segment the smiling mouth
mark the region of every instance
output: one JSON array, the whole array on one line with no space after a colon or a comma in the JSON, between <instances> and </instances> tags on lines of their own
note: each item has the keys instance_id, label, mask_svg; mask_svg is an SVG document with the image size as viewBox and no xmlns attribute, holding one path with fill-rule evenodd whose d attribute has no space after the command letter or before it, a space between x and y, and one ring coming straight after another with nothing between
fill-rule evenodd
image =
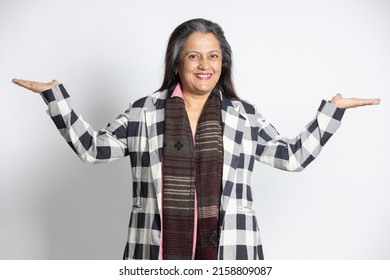
<instances>
[{"instance_id":1,"label":"smiling mouth","mask_svg":"<svg viewBox=\"0 0 390 280\"><path fill-rule=\"evenodd\" d=\"M209 80L212 76L212 74L195 74L196 77L201 80Z\"/></svg>"}]
</instances>

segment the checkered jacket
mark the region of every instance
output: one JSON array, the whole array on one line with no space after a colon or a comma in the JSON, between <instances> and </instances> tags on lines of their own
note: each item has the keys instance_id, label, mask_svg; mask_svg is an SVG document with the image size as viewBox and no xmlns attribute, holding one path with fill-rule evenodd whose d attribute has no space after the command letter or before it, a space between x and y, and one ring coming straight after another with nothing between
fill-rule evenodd
<instances>
[{"instance_id":1,"label":"checkered jacket","mask_svg":"<svg viewBox=\"0 0 390 280\"><path fill-rule=\"evenodd\" d=\"M232 101L221 94L224 156L221 203L220 204L220 224L219 259L262 259L263 255L258 225L254 211L251 188L251 178L255 160L259 161L277 168L290 171L301 171L317 156L322 148L339 126L344 110L338 109L329 102L322 101L314 120L307 124L295 139L288 139L280 136L273 126L262 117L251 104L241 101ZM62 135L82 160L88 163L102 163L129 156L132 170L133 204L130 219L128 238L124 256L125 259L157 259L160 245L162 217L162 156L164 129L164 106L168 91L154 93L133 103L128 110L101 130L95 130L74 111L68 94L62 84L43 93L43 97L49 108L48 112Z\"/></svg>"}]
</instances>

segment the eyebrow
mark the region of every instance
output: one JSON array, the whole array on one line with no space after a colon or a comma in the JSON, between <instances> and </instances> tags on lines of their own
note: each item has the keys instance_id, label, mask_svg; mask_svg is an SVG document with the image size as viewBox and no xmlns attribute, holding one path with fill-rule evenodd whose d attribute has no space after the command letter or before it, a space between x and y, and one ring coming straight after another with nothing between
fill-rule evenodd
<instances>
[{"instance_id":1,"label":"eyebrow","mask_svg":"<svg viewBox=\"0 0 390 280\"><path fill-rule=\"evenodd\" d=\"M186 55L187 55L191 53L196 53L201 54L201 52L193 50L192 51L188 51L183 54ZM207 53L210 53L216 52L219 53L223 53L221 51L217 50L212 50Z\"/></svg>"}]
</instances>

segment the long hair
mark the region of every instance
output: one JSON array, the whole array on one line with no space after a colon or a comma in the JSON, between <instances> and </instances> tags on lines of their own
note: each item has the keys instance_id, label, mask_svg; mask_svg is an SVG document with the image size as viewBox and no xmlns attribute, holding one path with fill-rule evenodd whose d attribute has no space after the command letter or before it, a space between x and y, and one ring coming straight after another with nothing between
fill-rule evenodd
<instances>
[{"instance_id":1,"label":"long hair","mask_svg":"<svg viewBox=\"0 0 390 280\"><path fill-rule=\"evenodd\" d=\"M176 85L180 80L179 76L174 74L176 67L180 62L180 56L183 50L187 38L192 34L196 32L209 33L213 33L219 42L222 53L222 69L220 77L214 90L219 90L227 97L231 99L239 99L235 90L232 75L232 53L231 48L224 35L224 32L218 24L201 18L200 18L187 21L177 26L170 36L166 50L165 61L165 70L163 82L161 86L157 91L162 91L168 89L171 94Z\"/></svg>"}]
</instances>

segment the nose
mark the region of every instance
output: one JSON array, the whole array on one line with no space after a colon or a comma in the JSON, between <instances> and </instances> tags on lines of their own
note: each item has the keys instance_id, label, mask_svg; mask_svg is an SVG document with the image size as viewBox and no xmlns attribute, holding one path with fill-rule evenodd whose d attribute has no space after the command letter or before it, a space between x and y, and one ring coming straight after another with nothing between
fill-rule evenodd
<instances>
[{"instance_id":1,"label":"nose","mask_svg":"<svg viewBox=\"0 0 390 280\"><path fill-rule=\"evenodd\" d=\"M199 60L199 63L198 68L202 70L206 70L210 68L210 66L207 58L203 58Z\"/></svg>"}]
</instances>

